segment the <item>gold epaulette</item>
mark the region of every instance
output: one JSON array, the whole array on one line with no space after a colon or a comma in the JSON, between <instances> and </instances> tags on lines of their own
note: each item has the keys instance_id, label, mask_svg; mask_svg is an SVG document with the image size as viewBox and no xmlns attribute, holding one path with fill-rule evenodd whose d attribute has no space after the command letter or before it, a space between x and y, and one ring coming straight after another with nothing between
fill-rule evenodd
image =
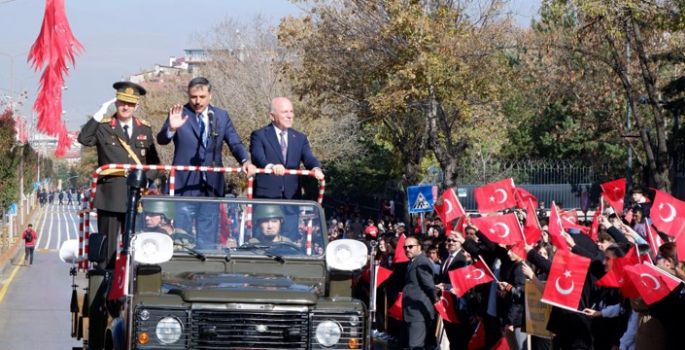
<instances>
[{"instance_id":1,"label":"gold epaulette","mask_svg":"<svg viewBox=\"0 0 685 350\"><path fill-rule=\"evenodd\" d=\"M110 117L105 117L99 122L104 124L106 123L110 123L110 122L112 118Z\"/></svg>"},{"instance_id":2,"label":"gold epaulette","mask_svg":"<svg viewBox=\"0 0 685 350\"><path fill-rule=\"evenodd\" d=\"M146 126L150 128L151 128L151 126L150 122L146 121L148 120L139 119L141 124Z\"/></svg>"}]
</instances>

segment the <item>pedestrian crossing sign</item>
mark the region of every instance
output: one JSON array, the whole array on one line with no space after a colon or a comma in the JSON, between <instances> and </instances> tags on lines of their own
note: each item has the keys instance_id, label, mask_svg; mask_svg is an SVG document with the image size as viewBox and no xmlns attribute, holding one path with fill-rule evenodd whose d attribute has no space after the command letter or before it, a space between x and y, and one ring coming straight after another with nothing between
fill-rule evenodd
<instances>
[{"instance_id":1,"label":"pedestrian crossing sign","mask_svg":"<svg viewBox=\"0 0 685 350\"><path fill-rule=\"evenodd\" d=\"M414 213L431 212L435 209L433 208L434 200L433 186L427 185L421 186L411 186L407 188L407 192L409 207L409 212Z\"/></svg>"}]
</instances>

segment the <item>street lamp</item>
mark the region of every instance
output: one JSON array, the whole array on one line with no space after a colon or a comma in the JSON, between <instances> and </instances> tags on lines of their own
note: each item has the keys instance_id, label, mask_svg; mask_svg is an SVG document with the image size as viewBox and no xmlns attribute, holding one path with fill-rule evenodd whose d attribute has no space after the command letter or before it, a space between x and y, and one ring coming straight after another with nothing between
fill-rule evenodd
<instances>
[{"instance_id":1,"label":"street lamp","mask_svg":"<svg viewBox=\"0 0 685 350\"><path fill-rule=\"evenodd\" d=\"M0 55L8 57L10 60L10 86L11 98L14 99L14 58L19 56L28 54L28 52L29 51L18 54L14 54L14 55L2 52L0 52Z\"/></svg>"}]
</instances>

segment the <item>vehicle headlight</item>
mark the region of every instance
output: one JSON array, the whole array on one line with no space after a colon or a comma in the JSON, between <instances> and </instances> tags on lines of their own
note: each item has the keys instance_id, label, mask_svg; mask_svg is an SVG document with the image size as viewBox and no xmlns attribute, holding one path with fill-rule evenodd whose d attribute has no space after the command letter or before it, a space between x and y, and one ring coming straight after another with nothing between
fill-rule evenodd
<instances>
[{"instance_id":1,"label":"vehicle headlight","mask_svg":"<svg viewBox=\"0 0 685 350\"><path fill-rule=\"evenodd\" d=\"M156 334L160 342L167 344L172 344L180 339L183 331L182 326L179 320L173 317L169 316L164 318L159 321L156 327Z\"/></svg>"},{"instance_id":2,"label":"vehicle headlight","mask_svg":"<svg viewBox=\"0 0 685 350\"><path fill-rule=\"evenodd\" d=\"M327 320L329 321L324 321L319 324L316 329L316 337L318 342L324 346L329 347L337 344L341 337L342 327L337 323L333 321Z\"/></svg>"}]
</instances>

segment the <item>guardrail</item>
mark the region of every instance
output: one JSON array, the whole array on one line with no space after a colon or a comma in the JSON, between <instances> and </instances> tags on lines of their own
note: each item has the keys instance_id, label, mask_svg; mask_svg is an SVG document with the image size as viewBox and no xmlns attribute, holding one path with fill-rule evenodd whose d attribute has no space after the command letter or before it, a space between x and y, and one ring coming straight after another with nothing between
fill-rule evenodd
<instances>
[{"instance_id":1,"label":"guardrail","mask_svg":"<svg viewBox=\"0 0 685 350\"><path fill-rule=\"evenodd\" d=\"M97 188L97 182L102 172L109 169L130 171L131 170L164 170L169 172L169 196L175 196L175 175L177 171L191 171L208 172L231 173L243 173L242 168L224 167L191 166L175 165L148 165L126 164L106 164L96 169L93 173L90 194L81 199L82 210L79 213L79 237L78 266L79 270L83 270L87 268L88 245L90 234L90 213L92 210ZM313 171L305 170L298 170L286 169L285 175L309 176L314 177L315 175ZM318 204L322 204L325 190L325 178L319 181L319 191L317 199ZM248 177L247 198L249 199L253 198L254 177ZM252 211L252 206L248 205L246 216L246 225L251 225ZM272 169L265 169L257 168L255 174L273 174Z\"/></svg>"}]
</instances>

